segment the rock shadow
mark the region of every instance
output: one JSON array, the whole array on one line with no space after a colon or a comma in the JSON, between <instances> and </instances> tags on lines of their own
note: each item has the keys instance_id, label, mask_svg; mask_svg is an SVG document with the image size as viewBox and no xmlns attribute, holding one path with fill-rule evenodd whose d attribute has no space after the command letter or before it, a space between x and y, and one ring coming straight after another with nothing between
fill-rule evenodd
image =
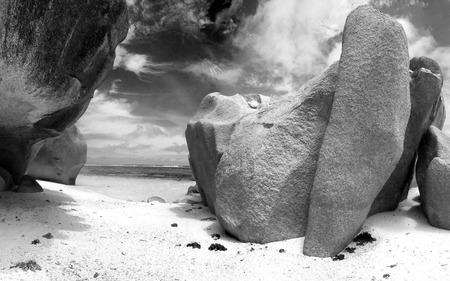
<instances>
[{"instance_id":1,"label":"rock shadow","mask_svg":"<svg viewBox=\"0 0 450 281\"><path fill-rule=\"evenodd\" d=\"M16 237L7 237L18 234L31 241L34 239L47 240L41 236L51 232L54 239L69 239L68 235L64 232L71 231L87 231L91 226L85 223L83 218L75 214L79 209L75 199L62 192L49 190L44 188L44 192L40 193L20 193L6 192L0 193L0 228L7 239Z\"/></svg>"}]
</instances>

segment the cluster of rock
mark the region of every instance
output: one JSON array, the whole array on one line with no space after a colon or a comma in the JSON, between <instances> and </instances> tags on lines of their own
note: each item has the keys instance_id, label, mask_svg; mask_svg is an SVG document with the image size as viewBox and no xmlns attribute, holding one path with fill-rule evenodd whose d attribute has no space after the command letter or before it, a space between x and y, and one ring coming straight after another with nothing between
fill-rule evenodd
<instances>
[{"instance_id":1,"label":"cluster of rock","mask_svg":"<svg viewBox=\"0 0 450 281\"><path fill-rule=\"evenodd\" d=\"M344 30L342 54L339 62L332 65L324 72L304 85L299 91L275 100L259 95L237 95L229 97L214 93L204 98L197 113L187 126L186 137L190 154L190 164L204 203L208 205L226 231L241 241L263 243L305 236L303 252L308 255L323 257L336 255L350 243L368 216L381 212L394 210L407 194L413 174L418 150L417 180L422 194L433 193L424 197L427 216L442 228L445 217L450 217L450 207L440 205L437 201L444 204L450 199L450 189L444 187L450 183L450 140L441 131L445 118L445 109L441 94L442 74L438 64L427 57L414 58L409 62L407 39L400 24L368 5L358 7L348 16ZM433 188L446 192L446 198L436 194Z\"/></svg>"},{"instance_id":2,"label":"cluster of rock","mask_svg":"<svg viewBox=\"0 0 450 281\"><path fill-rule=\"evenodd\" d=\"M43 145L46 139L56 137L79 118L85 111L95 90L112 68L115 56L115 48L126 36L128 28L127 6L125 0L99 0L95 1L77 0L34 1L22 0L6 0L0 2L0 101L0 190L9 190L20 183L30 161Z\"/></svg>"}]
</instances>

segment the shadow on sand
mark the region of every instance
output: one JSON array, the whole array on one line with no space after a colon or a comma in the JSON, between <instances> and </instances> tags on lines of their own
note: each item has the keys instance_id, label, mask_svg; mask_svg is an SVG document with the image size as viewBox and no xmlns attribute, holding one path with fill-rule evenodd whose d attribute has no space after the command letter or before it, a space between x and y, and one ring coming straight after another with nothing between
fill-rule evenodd
<instances>
[{"instance_id":1,"label":"shadow on sand","mask_svg":"<svg viewBox=\"0 0 450 281\"><path fill-rule=\"evenodd\" d=\"M4 235L6 240L12 235L19 235L43 239L42 235L49 233L54 237L60 239L68 239L68 235L62 232L67 231L85 231L89 229L91 225L84 223L84 219L76 215L78 206L73 198L61 192L44 189L44 193L20 193L6 192L0 193L0 237Z\"/></svg>"}]
</instances>

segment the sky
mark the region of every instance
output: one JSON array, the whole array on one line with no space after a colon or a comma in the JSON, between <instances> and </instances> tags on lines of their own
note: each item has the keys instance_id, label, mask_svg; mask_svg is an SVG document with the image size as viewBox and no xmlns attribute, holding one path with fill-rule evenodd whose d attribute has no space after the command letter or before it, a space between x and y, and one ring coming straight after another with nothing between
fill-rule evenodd
<instances>
[{"instance_id":1,"label":"sky","mask_svg":"<svg viewBox=\"0 0 450 281\"><path fill-rule=\"evenodd\" d=\"M76 124L88 143L88 164L108 164L188 165L188 152L184 134L187 123L194 115L203 98L209 93L216 92L226 95L257 93L277 98L296 90L309 79L320 73L340 57L342 34L346 16L359 5L369 3L399 21L403 26L408 37L410 57L419 56L428 56L439 62L444 74L443 94L446 99L447 117L450 115L450 0L127 0L131 24L125 41L117 47L114 68L106 79L96 91L87 111ZM450 121L443 129L450 132Z\"/></svg>"}]
</instances>

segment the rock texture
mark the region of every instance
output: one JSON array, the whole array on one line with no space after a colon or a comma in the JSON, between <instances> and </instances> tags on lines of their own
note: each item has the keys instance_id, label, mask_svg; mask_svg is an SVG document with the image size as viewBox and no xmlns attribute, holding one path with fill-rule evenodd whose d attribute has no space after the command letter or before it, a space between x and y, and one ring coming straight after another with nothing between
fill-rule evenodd
<instances>
[{"instance_id":1,"label":"rock texture","mask_svg":"<svg viewBox=\"0 0 450 281\"><path fill-rule=\"evenodd\" d=\"M115 47L126 37L128 26L126 2L122 0L45 0L39 1L17 0L5 0L0 3L0 118L0 166L10 173L15 183L19 182L26 169L31 153L31 147L41 140L56 136L66 128L74 123L85 111L95 89L112 68L115 55Z\"/></svg>"},{"instance_id":2,"label":"rock texture","mask_svg":"<svg viewBox=\"0 0 450 281\"><path fill-rule=\"evenodd\" d=\"M329 123L323 141L317 166L317 171L311 195L308 223L303 252L307 255L322 257L334 256L346 247L357 233L365 220L375 198L394 170L402 154L405 132L410 113L409 82L409 62L407 41L404 30L399 23L368 5L358 7L348 17L344 28L343 45L339 68L339 74L334 101Z\"/></svg>"},{"instance_id":3,"label":"rock texture","mask_svg":"<svg viewBox=\"0 0 450 281\"><path fill-rule=\"evenodd\" d=\"M309 195L313 184L317 160L323 136L327 126L336 85L338 65L336 62L326 72L307 83L301 90L264 106L256 112L246 115L236 124L228 145L219 163L216 175L216 214L223 228L241 241L262 243L299 237L305 235L309 205Z\"/></svg>"},{"instance_id":4,"label":"rock texture","mask_svg":"<svg viewBox=\"0 0 450 281\"><path fill-rule=\"evenodd\" d=\"M46 140L35 157L28 166L26 174L37 179L45 180L70 185L74 185L77 177L80 171L84 166L86 162L87 152L87 145L84 138L75 125L73 125L65 130L61 135L55 138L51 138Z\"/></svg>"},{"instance_id":5,"label":"rock texture","mask_svg":"<svg viewBox=\"0 0 450 281\"><path fill-rule=\"evenodd\" d=\"M186 138L188 147L190 154L189 159L191 168L203 201L210 209L215 214L215 207L214 203L216 198L215 177L217 166L223 153L228 146L232 131L237 121L247 114L254 112L270 100L268 97L256 94L244 95L224 96L217 93L212 93L204 98L196 114L187 126L186 133Z\"/></svg>"},{"instance_id":6,"label":"rock texture","mask_svg":"<svg viewBox=\"0 0 450 281\"><path fill-rule=\"evenodd\" d=\"M416 176L423 208L430 224L436 227L450 230L450 141L450 137L436 127L432 125L423 137L419 147L416 171Z\"/></svg>"},{"instance_id":7,"label":"rock texture","mask_svg":"<svg viewBox=\"0 0 450 281\"><path fill-rule=\"evenodd\" d=\"M435 122L442 128L445 117L445 111L441 97L441 89L443 81L441 69L436 61L426 57L414 58L410 61L411 78L410 85L411 112L406 130L403 153L393 173L385 184L372 205L369 215L387 211L395 210L400 202L405 199L413 176L417 150L422 137L432 123Z\"/></svg>"}]
</instances>

